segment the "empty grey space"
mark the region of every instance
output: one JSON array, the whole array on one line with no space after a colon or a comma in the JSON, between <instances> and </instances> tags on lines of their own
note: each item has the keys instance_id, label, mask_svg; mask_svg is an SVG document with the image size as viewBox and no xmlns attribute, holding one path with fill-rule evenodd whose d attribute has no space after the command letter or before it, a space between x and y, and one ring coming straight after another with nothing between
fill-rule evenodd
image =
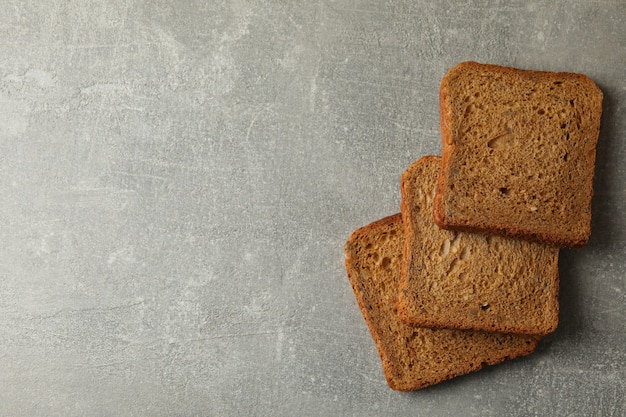
<instances>
[{"instance_id":1,"label":"empty grey space","mask_svg":"<svg viewBox=\"0 0 626 417\"><path fill-rule=\"evenodd\" d=\"M626 173L626 3L620 0L527 2L491 1L360 0L74 1L2 0L0 10L0 359L0 415L91 416L399 416L622 416L626 414ZM343 245L354 229L400 211L399 175L420 156L440 153L438 88L447 69L467 60L541 70L580 72L589 75L604 91L604 110L597 155L592 239L585 249L560 252L561 310L558 331L542 340L534 354L416 392L401 394L388 389L376 349L357 305L343 265Z\"/></svg>"}]
</instances>

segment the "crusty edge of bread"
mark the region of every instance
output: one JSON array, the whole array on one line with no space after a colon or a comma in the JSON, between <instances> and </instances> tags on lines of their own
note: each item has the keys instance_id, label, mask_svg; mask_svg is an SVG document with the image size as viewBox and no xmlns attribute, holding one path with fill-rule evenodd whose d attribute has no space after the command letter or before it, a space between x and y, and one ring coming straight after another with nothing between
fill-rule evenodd
<instances>
[{"instance_id":1,"label":"crusty edge of bread","mask_svg":"<svg viewBox=\"0 0 626 417\"><path fill-rule=\"evenodd\" d=\"M586 84L596 89L602 98L603 92L587 75L574 73L538 71L513 68L490 64L483 64L469 61L460 63L449 70L443 78L439 88L440 110L440 125L442 149L442 167L440 171L433 208L433 219L438 226L444 229L469 232L492 234L542 243L562 248L582 248L588 243L591 233L591 214L583 236L575 240L566 239L556 235L547 233L529 233L522 228L514 225L490 224L483 222L475 224L469 224L452 219L445 215L445 210L443 206L443 194L445 187L447 168L450 162L450 157L454 148L449 123L449 103L447 95L447 79L456 71L463 67L475 67L488 68L513 74L523 73L538 76L547 76L555 78L566 76L580 79ZM598 121L596 131L592 138L593 142L593 150L589 156L591 164L595 166L596 152L596 145L599 137L600 121L602 110L601 100L599 107L594 113L598 115ZM593 196L593 176L590 181L591 189L586 191L590 194L590 202Z\"/></svg>"},{"instance_id":2,"label":"crusty edge of bread","mask_svg":"<svg viewBox=\"0 0 626 417\"><path fill-rule=\"evenodd\" d=\"M411 241L414 239L415 231L412 225L410 209L407 204L408 198L407 184L408 168L401 174L400 186L401 196L401 202L400 207L404 225L405 237L405 242L403 250L403 259L399 285L398 312L400 320L409 325L416 325L433 328L445 328L445 326L440 326L427 320L417 320L409 314L406 304L404 293L408 285L408 270L414 256L411 246ZM418 161L429 159L437 158L437 156L422 156Z\"/></svg>"},{"instance_id":3,"label":"crusty edge of bread","mask_svg":"<svg viewBox=\"0 0 626 417\"><path fill-rule=\"evenodd\" d=\"M373 339L379 356L381 360L386 381L390 388L400 391L409 391L421 388L421 386L412 387L399 385L391 376L393 372L391 361L387 356L387 352L383 349L381 340L377 331L375 331L376 326L373 322L360 290L356 288L355 280L359 278L350 274L358 274L353 265L354 260L350 256L345 256L344 262L349 280L358 305L370 333ZM347 255L350 253L348 249L350 244L372 229L386 226L397 221L401 221L401 214L397 214L388 216L355 230L351 235L344 246L344 253Z\"/></svg>"}]
</instances>

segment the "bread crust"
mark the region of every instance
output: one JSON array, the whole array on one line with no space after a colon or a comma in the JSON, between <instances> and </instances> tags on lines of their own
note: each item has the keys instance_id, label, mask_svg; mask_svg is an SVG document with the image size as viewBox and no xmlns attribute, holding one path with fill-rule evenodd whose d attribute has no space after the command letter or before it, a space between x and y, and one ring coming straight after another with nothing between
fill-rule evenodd
<instances>
[{"instance_id":1,"label":"bread crust","mask_svg":"<svg viewBox=\"0 0 626 417\"><path fill-rule=\"evenodd\" d=\"M602 92L586 75L572 73L532 71L472 62L464 62L451 69L443 78L440 88L440 123L442 147L442 169L439 177L433 211L433 218L436 224L445 229L494 234L540 242L559 247L581 247L587 244L591 233L591 202L593 194L593 176L595 168L596 146L599 134L602 105ZM565 158L575 153L580 154L578 165L568 171L563 168L560 182L564 195L574 195L570 200L577 203L578 210L565 208L563 217L545 215L545 220L532 224L527 220L537 217L530 215L525 219L518 219L511 215L491 216L479 199L470 210L454 207L453 201L458 200L458 192L451 189L451 185L460 178L460 185L465 191L470 185L463 178L465 159L460 155L470 152L463 149L468 146L462 142L459 123L463 123L463 118L457 114L459 109L454 106L458 99L458 94L451 85L457 79L468 73L494 74L498 77L508 77L513 80L526 80L530 86L533 82L571 83L578 84L589 98L589 106L582 109L589 113L590 124L585 131L578 149L566 141L560 140L568 146ZM528 187L538 185L535 193L542 193L540 181L530 182ZM551 167L560 162L551 157L543 162ZM452 170L462 168L463 172L452 179L451 174ZM482 188L478 191L485 193L492 191ZM503 167L508 169L507 162L502 162ZM548 131L547 136L554 133Z\"/></svg>"}]
</instances>

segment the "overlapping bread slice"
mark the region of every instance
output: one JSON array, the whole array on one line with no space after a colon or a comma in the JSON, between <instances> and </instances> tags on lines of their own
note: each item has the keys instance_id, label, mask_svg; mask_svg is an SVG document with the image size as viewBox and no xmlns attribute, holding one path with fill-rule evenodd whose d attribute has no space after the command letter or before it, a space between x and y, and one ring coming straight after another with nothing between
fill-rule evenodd
<instances>
[{"instance_id":1,"label":"overlapping bread slice","mask_svg":"<svg viewBox=\"0 0 626 417\"><path fill-rule=\"evenodd\" d=\"M558 249L544 244L497 236L442 230L434 223L432 215L434 194L441 163L441 157L427 156L415 162L403 173L401 180L402 203L401 207L406 233L403 268L399 296L399 313L402 320L410 324L431 327L469 329L541 335L548 334L556 328L558 321Z\"/></svg>"},{"instance_id":2,"label":"overlapping bread slice","mask_svg":"<svg viewBox=\"0 0 626 417\"><path fill-rule=\"evenodd\" d=\"M403 391L419 389L502 361L531 353L536 348L537 337L486 332L420 328L405 324L399 320L396 307L405 236L401 215L399 214L378 221L355 231L345 245L345 266L359 306L377 347L388 384L393 389Z\"/></svg>"},{"instance_id":3,"label":"overlapping bread slice","mask_svg":"<svg viewBox=\"0 0 626 417\"><path fill-rule=\"evenodd\" d=\"M442 168L434 206L435 220L440 227L453 230L475 231L518 237L562 247L584 246L591 233L591 202L596 150L602 110L603 93L587 76L579 74L531 71L465 61L454 67L444 76L440 88L440 118L442 138Z\"/></svg>"}]
</instances>

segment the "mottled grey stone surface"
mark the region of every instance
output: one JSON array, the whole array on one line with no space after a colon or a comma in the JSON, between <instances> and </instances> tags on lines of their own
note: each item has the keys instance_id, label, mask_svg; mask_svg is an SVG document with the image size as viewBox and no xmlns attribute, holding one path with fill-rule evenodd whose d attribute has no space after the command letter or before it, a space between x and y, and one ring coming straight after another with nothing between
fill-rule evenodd
<instances>
[{"instance_id":1,"label":"mottled grey stone surface","mask_svg":"<svg viewBox=\"0 0 626 417\"><path fill-rule=\"evenodd\" d=\"M533 415L620 416L625 415L626 345L626 168L626 3L619 0L535 2L374 0L65 1L2 0L0 12L0 415L94 416L103 415L206 415L363 416L394 415L474 416ZM541 342L536 354L414 393L398 394L387 387L376 351L354 298L343 267L343 245L352 230L399 210L399 175L411 162L426 154L439 154L438 85L447 68L468 59L527 68L588 73L604 91L605 99L595 184L593 238L586 249L561 252L561 322L558 331Z\"/></svg>"}]
</instances>

